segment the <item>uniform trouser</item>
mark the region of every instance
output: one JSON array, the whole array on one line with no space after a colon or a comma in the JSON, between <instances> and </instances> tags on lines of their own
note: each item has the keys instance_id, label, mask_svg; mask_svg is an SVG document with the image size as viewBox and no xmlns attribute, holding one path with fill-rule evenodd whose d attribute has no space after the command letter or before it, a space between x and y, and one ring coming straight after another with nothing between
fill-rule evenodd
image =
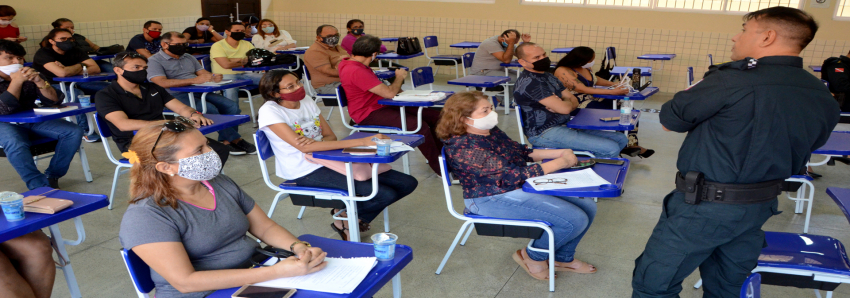
<instances>
[{"instance_id":1,"label":"uniform trouser","mask_svg":"<svg viewBox=\"0 0 850 298\"><path fill-rule=\"evenodd\" d=\"M738 297L744 281L757 264L758 257L765 244L762 226L772 215L778 214L778 201L774 199L764 203L748 204L723 204L708 202L692 205L684 202L684 192L674 191L665 197L663 209L659 221L646 245L644 252L636 259L632 282L633 292L632 297L679 297L683 280L698 268L703 281L704 297Z\"/></svg>"}]
</instances>

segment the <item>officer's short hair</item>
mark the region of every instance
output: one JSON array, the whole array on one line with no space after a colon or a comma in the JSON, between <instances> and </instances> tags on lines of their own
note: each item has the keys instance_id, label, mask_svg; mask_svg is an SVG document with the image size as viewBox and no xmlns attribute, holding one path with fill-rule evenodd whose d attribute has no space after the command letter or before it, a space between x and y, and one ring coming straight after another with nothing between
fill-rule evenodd
<instances>
[{"instance_id":1,"label":"officer's short hair","mask_svg":"<svg viewBox=\"0 0 850 298\"><path fill-rule=\"evenodd\" d=\"M370 35L365 35L358 38L355 42L352 47L352 55L355 56L370 57L375 53L379 53L382 42L378 37Z\"/></svg>"},{"instance_id":2,"label":"officer's short hair","mask_svg":"<svg viewBox=\"0 0 850 298\"><path fill-rule=\"evenodd\" d=\"M775 25L780 36L784 37L796 42L802 51L813 39L819 27L813 17L806 12L798 9L787 7L776 6L748 13L744 17L744 21L754 20L764 23Z\"/></svg>"},{"instance_id":3,"label":"officer's short hair","mask_svg":"<svg viewBox=\"0 0 850 298\"><path fill-rule=\"evenodd\" d=\"M515 52L516 56L520 59L524 59L526 55L525 52L527 47L538 47L538 45L532 42L525 42L520 44L520 45L516 47Z\"/></svg>"}]
</instances>

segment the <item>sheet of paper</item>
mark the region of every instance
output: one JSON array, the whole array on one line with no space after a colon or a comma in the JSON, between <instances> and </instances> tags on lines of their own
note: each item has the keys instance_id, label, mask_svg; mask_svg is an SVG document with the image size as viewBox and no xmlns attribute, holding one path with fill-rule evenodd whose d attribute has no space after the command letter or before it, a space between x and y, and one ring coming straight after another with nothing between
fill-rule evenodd
<instances>
[{"instance_id":1,"label":"sheet of paper","mask_svg":"<svg viewBox=\"0 0 850 298\"><path fill-rule=\"evenodd\" d=\"M305 50L309 49L309 46L304 46L302 47L296 47L292 49L294 50Z\"/></svg>"},{"instance_id":2,"label":"sheet of paper","mask_svg":"<svg viewBox=\"0 0 850 298\"><path fill-rule=\"evenodd\" d=\"M446 97L446 92L436 92L429 90L409 90L401 93L395 96L392 100L401 101L437 101L441 100Z\"/></svg>"},{"instance_id":3,"label":"sheet of paper","mask_svg":"<svg viewBox=\"0 0 850 298\"><path fill-rule=\"evenodd\" d=\"M220 82L207 82L199 84L192 84L195 86L217 86L226 84L234 82L231 80L224 80Z\"/></svg>"},{"instance_id":4,"label":"sheet of paper","mask_svg":"<svg viewBox=\"0 0 850 298\"><path fill-rule=\"evenodd\" d=\"M534 189L540 191L544 190L563 189L578 188L598 186L611 183L600 176L590 168L581 170L561 173L556 173L530 178L526 180ZM545 183L537 185L534 181L542 181L548 179L567 179L566 184L556 183Z\"/></svg>"},{"instance_id":5,"label":"sheet of paper","mask_svg":"<svg viewBox=\"0 0 850 298\"><path fill-rule=\"evenodd\" d=\"M363 257L361 258L326 258L327 266L321 270L308 275L276 279L256 284L254 285L277 288L294 288L302 290L306 290L342 294L347 294L352 292L365 278L377 263L376 257ZM267 266L276 263L278 259L272 259L266 262Z\"/></svg>"}]
</instances>

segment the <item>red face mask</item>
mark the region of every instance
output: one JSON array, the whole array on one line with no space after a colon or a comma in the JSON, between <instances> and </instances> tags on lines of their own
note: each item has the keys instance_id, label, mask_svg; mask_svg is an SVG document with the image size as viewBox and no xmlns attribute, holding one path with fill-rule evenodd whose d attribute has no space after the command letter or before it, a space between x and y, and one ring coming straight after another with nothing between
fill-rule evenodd
<instances>
[{"instance_id":1,"label":"red face mask","mask_svg":"<svg viewBox=\"0 0 850 298\"><path fill-rule=\"evenodd\" d=\"M297 90L291 93L282 93L280 94L280 98L285 101L300 101L305 98L306 94L306 90L302 87Z\"/></svg>"},{"instance_id":2,"label":"red face mask","mask_svg":"<svg viewBox=\"0 0 850 298\"><path fill-rule=\"evenodd\" d=\"M162 32L156 31L150 31L149 29L148 35L155 39L160 37L161 33Z\"/></svg>"}]
</instances>

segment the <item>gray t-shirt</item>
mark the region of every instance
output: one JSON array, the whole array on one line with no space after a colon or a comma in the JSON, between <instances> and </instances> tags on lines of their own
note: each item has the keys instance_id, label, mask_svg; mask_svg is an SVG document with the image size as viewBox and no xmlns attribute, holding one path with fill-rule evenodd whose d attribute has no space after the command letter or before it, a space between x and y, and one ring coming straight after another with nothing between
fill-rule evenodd
<instances>
[{"instance_id":1,"label":"gray t-shirt","mask_svg":"<svg viewBox=\"0 0 850 298\"><path fill-rule=\"evenodd\" d=\"M494 53L503 52L506 50L498 40L499 36L494 36L481 42L475 53L475 55L469 73L474 74L484 70L499 70L504 71L504 67L499 64L504 63L492 55Z\"/></svg>"},{"instance_id":2,"label":"gray t-shirt","mask_svg":"<svg viewBox=\"0 0 850 298\"><path fill-rule=\"evenodd\" d=\"M147 78L150 82L155 77L164 76L168 79L192 79L197 77L196 72L204 69L195 57L189 54L185 54L178 59L172 57L165 53L165 51L161 51L149 57L147 73L148 74ZM168 87L169 93L173 93Z\"/></svg>"},{"instance_id":3,"label":"gray t-shirt","mask_svg":"<svg viewBox=\"0 0 850 298\"><path fill-rule=\"evenodd\" d=\"M179 200L177 209L167 206L159 206L149 197L129 206L123 217L119 233L119 241L126 250L143 244L163 242L181 242L185 248L191 262L196 271L225 269L234 269L250 258L258 245L256 241L246 235L249 228L249 223L246 215L256 206L254 200L245 193L228 176L220 175L208 181L214 192L216 204L214 210L204 209ZM161 298L168 297L190 298L203 297L212 292L180 293L159 274L151 269L151 275L156 287L156 296Z\"/></svg>"}]
</instances>

